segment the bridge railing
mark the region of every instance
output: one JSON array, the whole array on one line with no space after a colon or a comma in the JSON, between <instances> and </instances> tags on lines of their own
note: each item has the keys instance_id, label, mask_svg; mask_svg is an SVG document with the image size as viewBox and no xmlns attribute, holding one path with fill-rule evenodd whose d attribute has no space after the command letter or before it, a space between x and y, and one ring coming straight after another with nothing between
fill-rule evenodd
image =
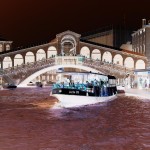
<instances>
[{"instance_id":1,"label":"bridge railing","mask_svg":"<svg viewBox=\"0 0 150 150\"><path fill-rule=\"evenodd\" d=\"M3 69L3 74L17 74L15 73L19 72L27 70L30 70L43 67L44 65L45 67L51 64L52 65L53 64L54 66L54 58L48 58L50 59L45 59L34 62L32 62L25 64L15 66L11 68L9 68Z\"/></svg>"},{"instance_id":2,"label":"bridge railing","mask_svg":"<svg viewBox=\"0 0 150 150\"><path fill-rule=\"evenodd\" d=\"M86 58L83 56L57 56L54 58L52 58L40 60L38 61L25 64L16 66L11 68L4 69L4 70L0 72L2 76L3 75L6 75L10 77L11 78L16 79L14 80L20 79L20 81L24 79L35 72L47 67L55 65L68 65L66 64L81 65L88 66L100 71L106 74L125 77L127 73L132 74L133 74L133 69L127 68L126 67L110 63L104 62L99 60L95 60Z\"/></svg>"},{"instance_id":3,"label":"bridge railing","mask_svg":"<svg viewBox=\"0 0 150 150\"><path fill-rule=\"evenodd\" d=\"M55 65L65 65L69 64L78 65L82 65L84 61L85 57L81 56L56 56L55 59Z\"/></svg>"},{"instance_id":4,"label":"bridge railing","mask_svg":"<svg viewBox=\"0 0 150 150\"><path fill-rule=\"evenodd\" d=\"M98 60L86 59L85 58L84 65L86 65L102 71L106 74L109 74L125 76L128 74L133 75L134 71L134 69L124 67L124 66L119 65L106 62Z\"/></svg>"}]
</instances>

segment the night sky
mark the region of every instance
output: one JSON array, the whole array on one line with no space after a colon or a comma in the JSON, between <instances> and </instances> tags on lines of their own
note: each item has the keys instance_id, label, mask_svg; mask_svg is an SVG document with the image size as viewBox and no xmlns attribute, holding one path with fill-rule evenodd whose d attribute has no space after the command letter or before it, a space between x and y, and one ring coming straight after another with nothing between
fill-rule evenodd
<instances>
[{"instance_id":1,"label":"night sky","mask_svg":"<svg viewBox=\"0 0 150 150\"><path fill-rule=\"evenodd\" d=\"M0 35L4 38L14 41L14 46L22 46L20 45L26 46L33 43L37 44L38 43L52 40L56 34L60 33L66 30L71 30L80 34L100 28L104 26L123 24L128 28L135 30L141 27L141 19L143 18L150 19L150 7L149 0L144 0L140 1L134 0L112 0L110 1L104 0L47 0L6 0L1 2L0 7Z\"/></svg>"}]
</instances>

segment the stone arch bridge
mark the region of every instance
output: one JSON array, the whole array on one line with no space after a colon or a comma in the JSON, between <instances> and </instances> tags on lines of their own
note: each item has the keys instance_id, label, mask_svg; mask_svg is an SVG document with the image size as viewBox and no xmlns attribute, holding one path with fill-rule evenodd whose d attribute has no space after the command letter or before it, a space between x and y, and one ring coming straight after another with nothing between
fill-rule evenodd
<instances>
[{"instance_id":1,"label":"stone arch bridge","mask_svg":"<svg viewBox=\"0 0 150 150\"><path fill-rule=\"evenodd\" d=\"M56 56L58 57L37 61L33 63L24 64L13 68L5 69L0 72L4 79L5 80L12 84L16 84L20 86L21 87L27 86L27 84L35 78L42 74L55 69L62 68L79 68L83 70L109 75L113 75L117 78L119 79L123 79L127 77L128 73L131 77L134 77L132 69L126 68L119 65L116 65L105 62L103 62L99 60L94 60L86 58L82 56Z\"/></svg>"},{"instance_id":2,"label":"stone arch bridge","mask_svg":"<svg viewBox=\"0 0 150 150\"><path fill-rule=\"evenodd\" d=\"M5 77L10 82L11 78L17 84L25 83L22 81L29 77L37 72L38 72L40 76L41 70L52 67L57 68L61 66L58 65L62 65L61 67L69 67L78 68L88 67L84 70L90 70L87 68L92 68L102 73L107 74L114 75L118 78L125 78L127 74L133 76L134 69L145 69L147 66L147 59L145 56L128 51L123 50L121 51L115 49L111 47L106 46L91 42L83 40L82 39L80 34L75 33L71 31L67 31L56 35L56 38L48 43L44 44L23 49L11 50L0 53L0 60L1 76ZM80 59L80 57L84 58L81 64L81 61L78 65L78 61L72 62L71 61ZM60 64L59 60L66 60L65 64Z\"/></svg>"}]
</instances>

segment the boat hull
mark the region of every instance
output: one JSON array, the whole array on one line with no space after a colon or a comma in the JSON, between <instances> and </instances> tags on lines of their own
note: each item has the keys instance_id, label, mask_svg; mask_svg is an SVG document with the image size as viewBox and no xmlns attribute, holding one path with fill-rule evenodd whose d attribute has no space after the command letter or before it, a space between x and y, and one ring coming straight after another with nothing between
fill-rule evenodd
<instances>
[{"instance_id":1,"label":"boat hull","mask_svg":"<svg viewBox=\"0 0 150 150\"><path fill-rule=\"evenodd\" d=\"M73 95L57 94L52 94L52 96L56 97L59 101L58 106L63 107L77 107L87 105L93 104L101 102L106 102L112 100L116 98L116 95L103 97L89 96L85 96Z\"/></svg>"}]
</instances>

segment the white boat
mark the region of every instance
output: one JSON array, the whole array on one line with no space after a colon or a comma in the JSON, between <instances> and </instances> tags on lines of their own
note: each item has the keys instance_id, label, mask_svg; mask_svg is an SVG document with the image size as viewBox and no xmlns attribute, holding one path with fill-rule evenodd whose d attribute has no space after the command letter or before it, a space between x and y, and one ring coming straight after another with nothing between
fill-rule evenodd
<instances>
[{"instance_id":1,"label":"white boat","mask_svg":"<svg viewBox=\"0 0 150 150\"><path fill-rule=\"evenodd\" d=\"M78 76L88 74L88 79L86 78L87 81L82 80L83 83L79 83L79 82L74 83L74 80L71 80L71 83L65 83L63 82L54 84L50 95L55 97L59 100L59 104L58 105L62 107L73 107L86 105L93 104L100 102L105 102L113 99L116 98L117 89L116 88L116 78L113 76L108 76L100 74L94 73L83 73L79 72L81 73L76 73ZM73 75L71 75L71 79L73 79ZM92 78L89 77L91 74L92 76ZM93 78L94 75L95 78Z\"/></svg>"},{"instance_id":2,"label":"white boat","mask_svg":"<svg viewBox=\"0 0 150 150\"><path fill-rule=\"evenodd\" d=\"M87 96L89 97L85 96L78 96L72 95L74 96L70 95L57 94L53 94L53 96L57 98L59 100L59 104L58 102L57 106L62 107L77 107L87 105L93 104L101 102L106 102L112 100L116 98L116 95L105 97L97 97Z\"/></svg>"}]
</instances>

